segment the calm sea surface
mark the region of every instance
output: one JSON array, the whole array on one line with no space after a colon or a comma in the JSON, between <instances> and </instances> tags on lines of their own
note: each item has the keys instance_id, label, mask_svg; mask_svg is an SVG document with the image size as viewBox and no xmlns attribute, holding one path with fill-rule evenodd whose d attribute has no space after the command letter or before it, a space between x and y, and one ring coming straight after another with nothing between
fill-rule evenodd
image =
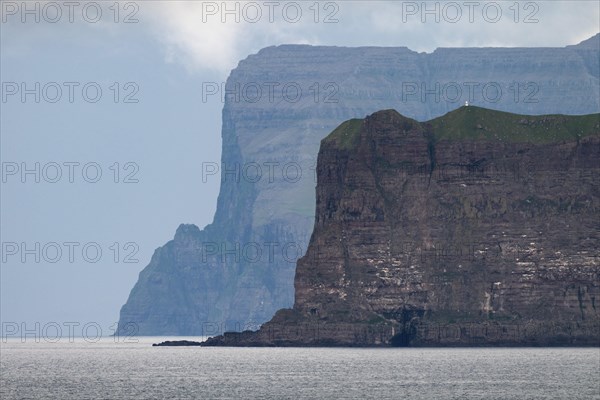
<instances>
[{"instance_id":1,"label":"calm sea surface","mask_svg":"<svg viewBox=\"0 0 600 400\"><path fill-rule=\"evenodd\" d=\"M600 399L600 348L410 349L253 348L151 347L151 343L161 341L166 338L139 338L137 343L115 343L111 337L92 344L81 339L37 343L29 338L24 342L16 338L0 344L0 399L331 399Z\"/></svg>"}]
</instances>

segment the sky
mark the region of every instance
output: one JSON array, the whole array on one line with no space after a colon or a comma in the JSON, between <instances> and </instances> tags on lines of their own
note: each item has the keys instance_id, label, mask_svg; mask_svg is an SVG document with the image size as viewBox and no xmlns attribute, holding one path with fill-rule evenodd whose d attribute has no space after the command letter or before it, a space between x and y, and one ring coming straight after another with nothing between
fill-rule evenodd
<instances>
[{"instance_id":1,"label":"sky","mask_svg":"<svg viewBox=\"0 0 600 400\"><path fill-rule=\"evenodd\" d=\"M43 339L48 326L73 326L77 336L90 326L103 335L112 334L120 308L155 249L171 239L180 223L193 223L201 227L212 222L219 188L218 180L201 180L201 163L221 160L221 98L203 98L202 85L223 82L239 61L267 46L294 43L345 46L405 46L418 52L431 52L439 47L561 47L583 41L599 32L600 8L598 1L463 1L451 2L373 1L231 1L225 2L163 1L29 2L0 1L0 75L3 95L0 104L0 153L2 169L0 203L2 258L0 273L0 318L3 336L16 328Z\"/></svg>"}]
</instances>

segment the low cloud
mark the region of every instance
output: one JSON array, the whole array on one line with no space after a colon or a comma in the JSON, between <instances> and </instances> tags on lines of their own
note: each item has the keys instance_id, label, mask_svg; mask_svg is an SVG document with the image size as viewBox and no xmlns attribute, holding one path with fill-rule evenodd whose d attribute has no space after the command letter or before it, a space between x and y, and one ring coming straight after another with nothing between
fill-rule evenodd
<instances>
[{"instance_id":1,"label":"low cloud","mask_svg":"<svg viewBox=\"0 0 600 400\"><path fill-rule=\"evenodd\" d=\"M243 25L223 23L215 18L206 19L203 23L203 3L185 1L181 2L170 2L154 2L144 5L144 10L151 20L155 37L163 45L167 61L181 63L190 70L201 69L227 70L234 66L239 54L238 47Z\"/></svg>"},{"instance_id":2,"label":"low cloud","mask_svg":"<svg viewBox=\"0 0 600 400\"><path fill-rule=\"evenodd\" d=\"M211 71L224 78L239 61L264 47L282 44L299 44L353 46L405 46L413 50L432 52L436 47L537 46L563 46L577 43L596 34L599 29L600 3L589 1L477 1L473 2L457 1L272 1L165 1L137 2L139 9L134 16L139 19L138 27L160 46L166 61L183 65L192 73ZM13 34L10 40L3 39L3 52L13 54L31 47L29 43L68 32L70 41L85 41L99 32L104 35L118 37L125 43L132 32L132 25L111 23L114 16L108 3L103 6L105 14L99 23L64 23L60 30L54 23L20 24L20 15L8 15L3 2L2 18L7 18ZM130 11L126 2L121 2L121 19ZM8 2L18 9L20 2ZM40 10L49 2L42 0Z\"/></svg>"},{"instance_id":3,"label":"low cloud","mask_svg":"<svg viewBox=\"0 0 600 400\"><path fill-rule=\"evenodd\" d=\"M582 1L530 2L414 2L408 1L342 2L269 2L255 1L217 2L183 2L154 2L143 5L151 19L155 36L164 47L167 60L181 63L191 70L212 70L227 74L240 60L266 46L287 43L300 43L351 46L406 46L416 51L432 51L438 47L475 46L561 46L577 43L597 33L600 7L597 2ZM300 5L301 15L298 19L298 9Z\"/></svg>"}]
</instances>

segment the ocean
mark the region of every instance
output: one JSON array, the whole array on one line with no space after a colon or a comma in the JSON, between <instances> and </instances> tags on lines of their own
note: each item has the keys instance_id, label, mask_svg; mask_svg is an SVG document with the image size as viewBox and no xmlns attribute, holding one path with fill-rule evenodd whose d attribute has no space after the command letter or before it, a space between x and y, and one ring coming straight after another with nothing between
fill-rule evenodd
<instances>
[{"instance_id":1,"label":"ocean","mask_svg":"<svg viewBox=\"0 0 600 400\"><path fill-rule=\"evenodd\" d=\"M4 340L0 345L0 399L342 399L600 399L600 348L408 348L386 349L336 348L215 348L193 347L152 347L150 344L173 338L142 337L128 344L108 337L93 343L82 339L60 340L55 343L36 342L34 338Z\"/></svg>"}]
</instances>

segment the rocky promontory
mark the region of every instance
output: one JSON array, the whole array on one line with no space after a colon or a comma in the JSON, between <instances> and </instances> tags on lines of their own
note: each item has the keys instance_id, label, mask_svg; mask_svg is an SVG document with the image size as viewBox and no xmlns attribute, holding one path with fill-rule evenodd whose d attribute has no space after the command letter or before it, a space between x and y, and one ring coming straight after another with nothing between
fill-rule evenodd
<instances>
[{"instance_id":1,"label":"rocky promontory","mask_svg":"<svg viewBox=\"0 0 600 400\"><path fill-rule=\"evenodd\" d=\"M209 339L202 345L249 346L456 346L507 345L600 345L600 268L598 261L600 242L599 224L600 200L600 114L577 116L553 115L531 116L513 114L469 106L460 108L423 124L389 109L343 123L321 142L317 165L316 212L314 228L306 255L298 261L295 278L295 302L292 309L282 309L256 332L230 333Z\"/></svg>"},{"instance_id":2,"label":"rocky promontory","mask_svg":"<svg viewBox=\"0 0 600 400\"><path fill-rule=\"evenodd\" d=\"M143 269L120 313L118 335L211 336L227 331L253 329L272 318L278 309L291 307L294 303L294 278L297 259L306 253L315 218L315 166L320 141L345 120L364 117L379 110L394 109L421 122L443 115L468 101L472 104L514 113L535 115L556 113L578 115L600 112L600 34L577 45L557 48L440 48L431 53L419 53L404 47L347 47L288 45L268 47L243 59L227 78L222 115L222 154L214 159L198 160L198 164L210 166L211 175L198 176L198 186L205 180L220 181L221 186L213 222L207 226L181 225L172 239L156 250L148 266ZM221 101L220 96L216 95L206 101Z\"/></svg>"},{"instance_id":3,"label":"rocky promontory","mask_svg":"<svg viewBox=\"0 0 600 400\"><path fill-rule=\"evenodd\" d=\"M202 342L186 340L177 340L173 341L165 341L157 343L152 344L153 347L171 347L192 346L200 346Z\"/></svg>"}]
</instances>

